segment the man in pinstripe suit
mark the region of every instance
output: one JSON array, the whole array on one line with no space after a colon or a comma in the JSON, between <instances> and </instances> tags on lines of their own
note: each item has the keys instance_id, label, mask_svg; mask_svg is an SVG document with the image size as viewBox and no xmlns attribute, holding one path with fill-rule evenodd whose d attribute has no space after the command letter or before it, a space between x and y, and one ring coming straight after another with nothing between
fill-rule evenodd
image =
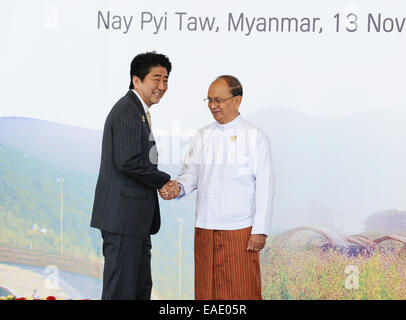
<instances>
[{"instance_id":1,"label":"man in pinstripe suit","mask_svg":"<svg viewBox=\"0 0 406 320\"><path fill-rule=\"evenodd\" d=\"M130 300L134 299L149 300L151 295L152 285L150 261L151 257L151 242L150 235L157 233L160 227L160 214L157 193L162 187L170 191L178 188L177 183L171 181L168 174L157 169L158 160L155 142L151 130L151 123L148 108L160 101L168 87L168 77L171 70L171 63L166 56L152 51L135 56L131 64L131 75L130 90L115 104L107 117L104 128L100 169L96 188L91 222L91 226L100 229L103 239L103 253L105 257L102 300L121 299Z\"/></svg>"}]
</instances>

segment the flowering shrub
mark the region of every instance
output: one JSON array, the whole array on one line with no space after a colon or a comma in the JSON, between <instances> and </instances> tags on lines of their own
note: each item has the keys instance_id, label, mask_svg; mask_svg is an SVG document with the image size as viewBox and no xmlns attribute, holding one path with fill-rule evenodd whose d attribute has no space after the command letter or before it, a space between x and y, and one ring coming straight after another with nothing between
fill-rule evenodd
<instances>
[{"instance_id":1,"label":"flowering shrub","mask_svg":"<svg viewBox=\"0 0 406 320\"><path fill-rule=\"evenodd\" d=\"M361 300L406 299L406 268L405 259L400 255L390 252L382 253L377 251L369 256L361 256L351 257L333 250L323 251L317 248L302 250L291 247L287 247L279 250L271 246L261 260L263 298L273 300L297 300L302 299L311 300L315 299L332 300ZM357 288L346 288L346 280L351 275L345 271L348 266L354 266L359 272L357 276Z\"/></svg>"}]
</instances>

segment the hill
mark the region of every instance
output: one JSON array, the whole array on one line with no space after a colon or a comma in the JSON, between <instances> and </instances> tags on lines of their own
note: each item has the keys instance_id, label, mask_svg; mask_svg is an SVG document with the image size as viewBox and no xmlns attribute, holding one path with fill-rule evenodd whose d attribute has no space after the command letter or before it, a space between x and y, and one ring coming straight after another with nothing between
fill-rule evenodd
<instances>
[{"instance_id":1,"label":"hill","mask_svg":"<svg viewBox=\"0 0 406 320\"><path fill-rule=\"evenodd\" d=\"M8 147L12 149L16 149L42 160L49 161L58 167L93 174L97 174L99 169L101 149L102 133L101 131L72 126L35 119L19 117L0 117L0 144Z\"/></svg>"},{"instance_id":2,"label":"hill","mask_svg":"<svg viewBox=\"0 0 406 320\"><path fill-rule=\"evenodd\" d=\"M0 145L0 215L4 218L0 220L0 241L10 243L27 248L33 243L33 248L53 252L59 251L60 199L60 192L61 178L64 178L63 189L63 244L66 252L86 257L99 254L100 250L100 242L94 231L89 228L90 215L92 207L91 201L94 191L96 176L58 168L48 162L44 162L24 153ZM39 228L47 228L47 234L33 233L31 229L33 224L38 224Z\"/></svg>"},{"instance_id":3,"label":"hill","mask_svg":"<svg viewBox=\"0 0 406 320\"><path fill-rule=\"evenodd\" d=\"M349 233L362 231L364 221L370 213L393 208L406 209L406 199L404 195L406 176L406 125L406 113L391 111L370 111L339 118L320 118L307 115L283 107L270 107L245 117L263 129L271 141L275 167L276 183L274 226L283 229L305 224L323 224L338 228L341 224L336 222L344 220L344 230Z\"/></svg>"}]
</instances>

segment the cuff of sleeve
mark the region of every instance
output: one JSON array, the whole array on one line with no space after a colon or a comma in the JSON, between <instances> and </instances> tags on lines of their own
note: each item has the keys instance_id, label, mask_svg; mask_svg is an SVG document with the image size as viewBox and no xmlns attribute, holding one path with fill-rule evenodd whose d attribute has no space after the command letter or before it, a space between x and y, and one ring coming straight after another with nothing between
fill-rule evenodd
<instances>
[{"instance_id":1,"label":"cuff of sleeve","mask_svg":"<svg viewBox=\"0 0 406 320\"><path fill-rule=\"evenodd\" d=\"M185 195L185 193L184 186L180 183L178 183L181 189L179 194L177 198L175 199L179 199Z\"/></svg>"},{"instance_id":2,"label":"cuff of sleeve","mask_svg":"<svg viewBox=\"0 0 406 320\"><path fill-rule=\"evenodd\" d=\"M251 231L251 234L260 234L264 235L268 237L269 233L270 233L269 230L265 230L265 228L261 227L259 227L254 224Z\"/></svg>"}]
</instances>

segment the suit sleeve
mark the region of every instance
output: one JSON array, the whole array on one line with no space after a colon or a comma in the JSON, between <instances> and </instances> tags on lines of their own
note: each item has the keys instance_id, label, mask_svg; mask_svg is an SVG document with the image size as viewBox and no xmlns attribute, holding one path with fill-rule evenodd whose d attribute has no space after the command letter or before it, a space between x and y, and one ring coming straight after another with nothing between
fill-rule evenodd
<instances>
[{"instance_id":1,"label":"suit sleeve","mask_svg":"<svg viewBox=\"0 0 406 320\"><path fill-rule=\"evenodd\" d=\"M157 166L151 163L149 154L145 156L142 146L142 130L141 123L133 120L130 116L122 115L113 120L112 128L113 140L113 151L115 164L120 173L137 180L140 182L153 189L161 189L170 179L170 175L162 171L158 170ZM149 150L150 153L155 151L153 150Z\"/></svg>"}]
</instances>

